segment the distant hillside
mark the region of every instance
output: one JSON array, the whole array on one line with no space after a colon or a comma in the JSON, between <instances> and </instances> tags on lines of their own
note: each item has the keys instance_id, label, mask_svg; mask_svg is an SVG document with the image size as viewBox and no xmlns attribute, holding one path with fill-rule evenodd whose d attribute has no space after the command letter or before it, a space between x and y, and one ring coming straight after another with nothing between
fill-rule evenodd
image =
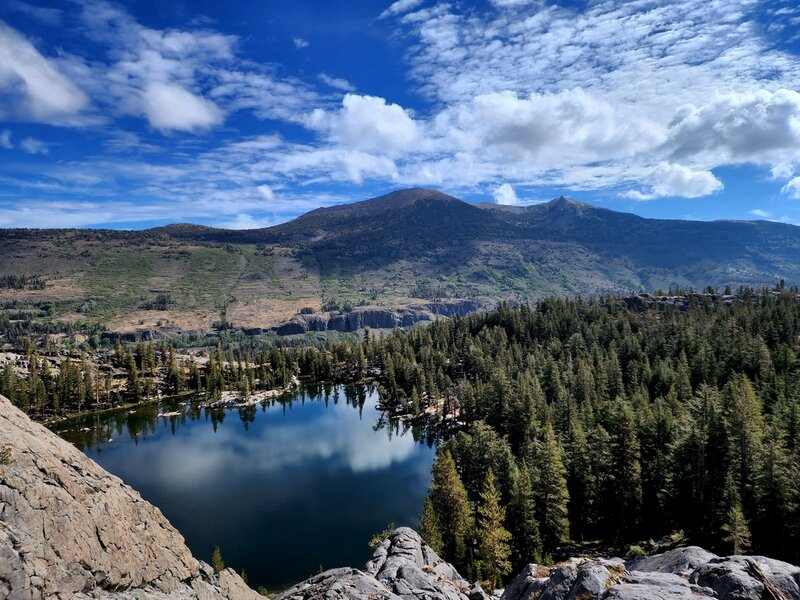
<instances>
[{"instance_id":1,"label":"distant hillside","mask_svg":"<svg viewBox=\"0 0 800 600\"><path fill-rule=\"evenodd\" d=\"M543 295L580 294L584 295L675 287L771 285L784 278L788 284L800 282L800 228L769 222L701 222L646 219L562 198L530 207L506 207L490 204L472 205L435 190L410 189L355 203L314 210L288 223L265 229L235 231L182 224L141 231L67 230L0 230L0 300L8 311L32 306L59 319L87 319L121 332L151 327L169 332L210 329L213 324L265 328L285 323L303 308L318 311L323 307L366 304L395 308L437 299L532 300ZM21 275L36 275L39 286L26 285Z\"/></svg>"}]
</instances>

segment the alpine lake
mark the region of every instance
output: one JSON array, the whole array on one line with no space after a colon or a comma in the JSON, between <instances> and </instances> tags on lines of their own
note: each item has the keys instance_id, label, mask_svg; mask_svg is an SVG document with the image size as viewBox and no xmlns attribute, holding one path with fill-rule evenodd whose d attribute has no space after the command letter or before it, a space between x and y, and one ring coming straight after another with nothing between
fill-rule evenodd
<instances>
[{"instance_id":1,"label":"alpine lake","mask_svg":"<svg viewBox=\"0 0 800 600\"><path fill-rule=\"evenodd\" d=\"M390 524L416 526L431 477L434 444L421 430L388 418L377 406L378 392L371 387L306 385L283 396L244 406L228 408L205 408L202 397L168 401L63 421L51 428L110 472L118 476L158 508L182 534L195 557L209 562L214 546L219 546L226 566L245 571L252 588L281 589L325 569L344 566L361 567L373 553L367 542Z\"/></svg>"}]
</instances>

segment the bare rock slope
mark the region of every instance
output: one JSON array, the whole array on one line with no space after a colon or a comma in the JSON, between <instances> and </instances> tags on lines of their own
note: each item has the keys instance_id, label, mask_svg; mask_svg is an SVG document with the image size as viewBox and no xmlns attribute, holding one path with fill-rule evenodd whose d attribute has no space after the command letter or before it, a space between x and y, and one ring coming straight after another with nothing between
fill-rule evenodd
<instances>
[{"instance_id":1,"label":"bare rock slope","mask_svg":"<svg viewBox=\"0 0 800 600\"><path fill-rule=\"evenodd\" d=\"M106 598L111 599L143 599L254 600L261 597L246 586L239 576L229 569L215 575L210 566L194 558L178 532L154 506L143 500L137 492L87 458L75 448L45 428L31 421L5 398L0 397L0 449L8 452L0 465L0 597L13 600Z\"/></svg>"}]
</instances>

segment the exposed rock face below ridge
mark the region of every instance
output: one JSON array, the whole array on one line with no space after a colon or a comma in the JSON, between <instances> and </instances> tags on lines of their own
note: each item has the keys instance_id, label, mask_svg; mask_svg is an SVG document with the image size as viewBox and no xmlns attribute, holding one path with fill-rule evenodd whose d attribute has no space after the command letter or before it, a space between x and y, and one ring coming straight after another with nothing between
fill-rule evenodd
<instances>
[{"instance_id":1,"label":"exposed rock face below ridge","mask_svg":"<svg viewBox=\"0 0 800 600\"><path fill-rule=\"evenodd\" d=\"M452 317L457 315L463 316L473 312L490 309L493 304L480 300L460 300L458 301L436 302L415 305L394 309L376 306L360 306L347 313L327 313L299 314L275 330L278 335L292 335L301 334L311 331L329 331L352 332L363 328L380 329L392 329L396 327L407 327L423 321L430 321L439 316Z\"/></svg>"},{"instance_id":2,"label":"exposed rock face below ridge","mask_svg":"<svg viewBox=\"0 0 800 600\"><path fill-rule=\"evenodd\" d=\"M262 597L249 589L235 572L228 569L216 576L210 566L194 559L182 537L155 507L143 500L137 492L87 458L71 445L40 425L32 422L6 399L0 396L0 448L10 448L10 464L0 465L0 597L13 600L106 598L111 599L142 599L255 600Z\"/></svg>"}]
</instances>

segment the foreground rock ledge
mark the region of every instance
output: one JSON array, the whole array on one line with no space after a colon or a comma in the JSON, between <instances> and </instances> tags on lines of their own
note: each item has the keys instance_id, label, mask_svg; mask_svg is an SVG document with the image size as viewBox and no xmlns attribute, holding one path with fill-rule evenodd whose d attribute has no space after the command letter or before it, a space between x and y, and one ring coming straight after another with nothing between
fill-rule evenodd
<instances>
[{"instance_id":1,"label":"foreground rock ledge","mask_svg":"<svg viewBox=\"0 0 800 600\"><path fill-rule=\"evenodd\" d=\"M0 397L0 448L10 448L10 464L0 465L0 597L13 600L106 598L111 599L145 599L252 600L263 598L250 589L233 570L228 569L216 575L211 567L192 556L182 537L158 510L131 488L87 458L73 446L45 428L31 421L5 398Z\"/></svg>"},{"instance_id":2,"label":"foreground rock ledge","mask_svg":"<svg viewBox=\"0 0 800 600\"><path fill-rule=\"evenodd\" d=\"M726 600L800 600L800 568L786 563L759 556L735 556L722 558L697 547L687 547L652 556L640 557L626 562L619 558L601 559L572 559L552 568L530 564L500 593L502 600L700 600L705 597ZM275 600L308 600L313 598L361 600L381 599L400 600L487 600L488 596L479 586L471 586L455 569L436 555L412 529L400 528L381 544L364 570L336 569L322 573L284 592Z\"/></svg>"}]
</instances>

